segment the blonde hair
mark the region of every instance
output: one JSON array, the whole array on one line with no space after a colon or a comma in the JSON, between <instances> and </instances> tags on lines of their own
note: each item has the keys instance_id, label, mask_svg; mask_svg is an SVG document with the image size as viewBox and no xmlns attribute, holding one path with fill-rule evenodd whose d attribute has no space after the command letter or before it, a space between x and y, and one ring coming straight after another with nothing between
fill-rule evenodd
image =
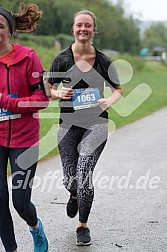
<instances>
[{"instance_id":1,"label":"blonde hair","mask_svg":"<svg viewBox=\"0 0 167 252\"><path fill-rule=\"evenodd\" d=\"M78 12L77 11L74 15L74 18L73 19L75 23L75 19L78 15L85 14L89 15L92 19L94 24L95 31L97 31L97 24L96 17L94 13L88 10L82 10Z\"/></svg>"}]
</instances>

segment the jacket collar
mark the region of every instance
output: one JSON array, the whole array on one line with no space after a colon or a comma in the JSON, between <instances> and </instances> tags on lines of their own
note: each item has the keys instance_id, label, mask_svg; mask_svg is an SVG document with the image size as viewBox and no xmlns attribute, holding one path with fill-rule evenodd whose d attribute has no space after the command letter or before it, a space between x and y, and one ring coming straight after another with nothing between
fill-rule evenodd
<instances>
[{"instance_id":1,"label":"jacket collar","mask_svg":"<svg viewBox=\"0 0 167 252\"><path fill-rule=\"evenodd\" d=\"M20 44L11 44L14 45L15 49L15 53L16 52L14 57L12 65L17 63L24 59L24 58L29 57L30 52L33 52L34 50L30 48L24 46Z\"/></svg>"}]
</instances>

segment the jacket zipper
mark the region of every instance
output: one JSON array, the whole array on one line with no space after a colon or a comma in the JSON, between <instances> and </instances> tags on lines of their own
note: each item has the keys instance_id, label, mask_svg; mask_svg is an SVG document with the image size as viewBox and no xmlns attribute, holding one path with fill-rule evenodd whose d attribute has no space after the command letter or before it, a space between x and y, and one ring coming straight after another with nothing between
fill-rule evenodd
<instances>
[{"instance_id":1,"label":"jacket zipper","mask_svg":"<svg viewBox=\"0 0 167 252\"><path fill-rule=\"evenodd\" d=\"M10 94L10 86L9 79L10 81L9 74L9 68L6 63L5 66L7 70L7 80L8 94ZM8 143L8 147L10 147L11 133L11 120L9 117L9 134Z\"/></svg>"}]
</instances>

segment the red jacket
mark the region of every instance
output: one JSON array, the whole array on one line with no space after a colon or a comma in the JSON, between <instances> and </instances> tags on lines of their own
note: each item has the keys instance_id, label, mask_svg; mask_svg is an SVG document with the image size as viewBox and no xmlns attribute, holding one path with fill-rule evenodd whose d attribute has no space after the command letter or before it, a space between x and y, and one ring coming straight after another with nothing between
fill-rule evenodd
<instances>
[{"instance_id":1,"label":"red jacket","mask_svg":"<svg viewBox=\"0 0 167 252\"><path fill-rule=\"evenodd\" d=\"M33 145L38 145L39 137L39 119L35 117L37 117L38 110L44 108L48 106L48 98L46 98L42 90L38 90L33 93L32 86L35 84L40 83L41 79L40 75L43 70L39 59L35 52L31 49L15 43L15 56L12 64L8 67L0 61L0 93L2 93L2 97L0 101L0 107L1 111L5 109L11 112L19 113L21 117L16 119L11 119L3 121L0 121L0 145L7 147L16 148L29 147ZM8 95L11 94L16 94L17 98L13 98Z\"/></svg>"}]
</instances>

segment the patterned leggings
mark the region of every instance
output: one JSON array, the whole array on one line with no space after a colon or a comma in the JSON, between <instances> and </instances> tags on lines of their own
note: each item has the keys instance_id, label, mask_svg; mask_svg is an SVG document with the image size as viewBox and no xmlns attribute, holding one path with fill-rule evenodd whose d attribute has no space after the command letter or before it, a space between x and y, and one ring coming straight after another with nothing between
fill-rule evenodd
<instances>
[{"instance_id":1,"label":"patterned leggings","mask_svg":"<svg viewBox=\"0 0 167 252\"><path fill-rule=\"evenodd\" d=\"M58 134L58 145L61 159L63 167L64 183L65 187L73 196L77 196L78 201L79 213L79 221L83 223L87 222L91 208L94 196L94 189L92 181L92 177L95 166L105 146L107 140L108 132L108 124L106 123L104 124L96 124L92 126L87 129L75 126L73 126L69 129L60 127Z\"/></svg>"}]
</instances>

